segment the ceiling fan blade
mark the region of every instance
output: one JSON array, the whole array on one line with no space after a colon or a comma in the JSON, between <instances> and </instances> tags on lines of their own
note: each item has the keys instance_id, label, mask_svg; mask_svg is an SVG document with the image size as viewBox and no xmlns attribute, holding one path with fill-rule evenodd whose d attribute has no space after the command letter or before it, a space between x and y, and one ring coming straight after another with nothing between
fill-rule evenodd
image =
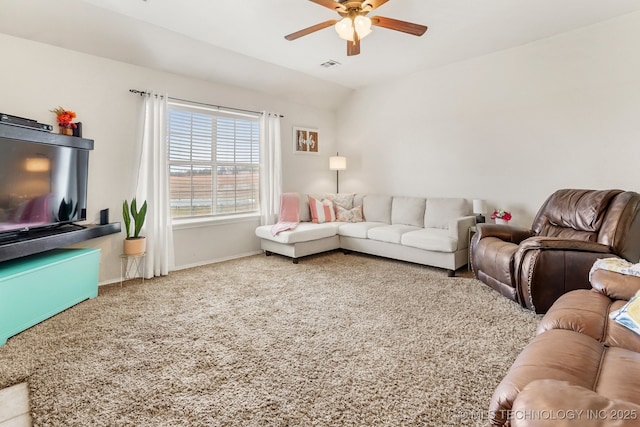
<instances>
[{"instance_id":1,"label":"ceiling fan blade","mask_svg":"<svg viewBox=\"0 0 640 427\"><path fill-rule=\"evenodd\" d=\"M364 10L371 11L381 6L390 0L365 0L362 4L361 8Z\"/></svg>"},{"instance_id":2,"label":"ceiling fan blade","mask_svg":"<svg viewBox=\"0 0 640 427\"><path fill-rule=\"evenodd\" d=\"M354 32L354 40L352 41L347 41L347 54L348 56L352 56L360 54L360 40L356 32Z\"/></svg>"},{"instance_id":3,"label":"ceiling fan blade","mask_svg":"<svg viewBox=\"0 0 640 427\"><path fill-rule=\"evenodd\" d=\"M342 12L347 12L347 9L344 5L333 0L308 0L322 6L326 7L335 11Z\"/></svg>"},{"instance_id":4,"label":"ceiling fan blade","mask_svg":"<svg viewBox=\"0 0 640 427\"><path fill-rule=\"evenodd\" d=\"M312 33L331 26L336 24L339 21L335 20L329 20L309 27L285 36L285 39L291 41L301 37Z\"/></svg>"},{"instance_id":5,"label":"ceiling fan blade","mask_svg":"<svg viewBox=\"0 0 640 427\"><path fill-rule=\"evenodd\" d=\"M426 26L408 22L380 16L371 17L372 25L403 32L417 36L423 35L426 31L428 27Z\"/></svg>"}]
</instances>

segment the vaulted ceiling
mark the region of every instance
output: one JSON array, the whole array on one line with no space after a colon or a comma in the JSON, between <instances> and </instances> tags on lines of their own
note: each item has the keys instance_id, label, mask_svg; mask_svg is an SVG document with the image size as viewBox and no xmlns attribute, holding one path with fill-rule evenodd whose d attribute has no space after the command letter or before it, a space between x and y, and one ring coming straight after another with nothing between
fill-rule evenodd
<instances>
[{"instance_id":1,"label":"vaulted ceiling","mask_svg":"<svg viewBox=\"0 0 640 427\"><path fill-rule=\"evenodd\" d=\"M378 27L362 41L361 55L347 57L346 42L330 27L293 41L284 40L284 35L338 16L335 12L307 0L46 0L5 0L0 11L0 32L109 58L211 80L266 90L293 91L304 96L317 97L316 104L332 109L351 90L387 80L401 78L409 73L507 49L640 10L640 1L634 0L390 0L371 13L429 26L425 35L418 37ZM331 59L341 65L328 68L319 65Z\"/></svg>"}]
</instances>

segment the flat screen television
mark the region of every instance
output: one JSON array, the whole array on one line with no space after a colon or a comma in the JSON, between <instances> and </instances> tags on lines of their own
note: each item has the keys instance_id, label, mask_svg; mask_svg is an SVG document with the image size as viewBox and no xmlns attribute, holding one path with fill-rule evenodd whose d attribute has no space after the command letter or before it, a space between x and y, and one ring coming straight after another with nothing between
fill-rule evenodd
<instances>
[{"instance_id":1,"label":"flat screen television","mask_svg":"<svg viewBox=\"0 0 640 427\"><path fill-rule=\"evenodd\" d=\"M86 219L89 149L77 147L71 140L78 138L62 137L66 140L62 145L55 143L57 135L46 134L47 143L0 137L0 237L5 238L30 232L31 230L58 226Z\"/></svg>"}]
</instances>

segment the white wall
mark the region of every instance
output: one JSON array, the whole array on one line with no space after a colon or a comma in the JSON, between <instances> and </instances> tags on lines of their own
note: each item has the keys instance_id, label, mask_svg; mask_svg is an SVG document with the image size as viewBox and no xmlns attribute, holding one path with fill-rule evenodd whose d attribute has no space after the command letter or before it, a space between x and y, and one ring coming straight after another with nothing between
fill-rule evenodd
<instances>
[{"instance_id":1,"label":"white wall","mask_svg":"<svg viewBox=\"0 0 640 427\"><path fill-rule=\"evenodd\" d=\"M56 120L49 110L59 105L77 112L87 138L95 139L95 149L91 154L88 217L96 222L99 210L109 207L112 221L121 221L121 202L134 192L140 98L127 92L129 88L163 90L175 97L248 109L277 111L286 116L283 123L284 190L317 193L333 191L336 175L328 170L328 157L338 150L349 158L348 170L340 173L342 191L435 196L457 196L488 199L489 206L512 210L515 224L529 225L541 203L555 189L565 187L640 189L640 172L636 164L640 154L640 55L635 42L640 39L640 13L634 13L597 25L516 48L431 70L357 91L337 114L300 104L252 90L208 82L118 62L0 34L0 48L5 59L0 67L0 111L53 124ZM258 221L176 230L176 266L183 267L250 253L260 247L252 232ZM102 248L101 282L120 279L119 257L123 234L91 240L84 245ZM319 127L322 146L319 156L292 154L291 126Z\"/></svg>"},{"instance_id":2,"label":"white wall","mask_svg":"<svg viewBox=\"0 0 640 427\"><path fill-rule=\"evenodd\" d=\"M640 191L640 53L637 44L640 39L640 13L635 13L596 25L519 47L411 75L404 79L359 90L338 113L339 151L349 158L349 169L341 174L341 188L348 191L435 196L455 196L487 199L489 208L504 208L514 213L514 224L529 226L540 205L557 188L618 188Z\"/></svg>"},{"instance_id":3,"label":"white wall","mask_svg":"<svg viewBox=\"0 0 640 427\"><path fill-rule=\"evenodd\" d=\"M90 155L88 214L89 222L97 222L100 209L109 208L111 222L122 220L121 207L122 199L133 197L137 166L136 152L141 97L129 93L129 89L156 90L178 98L245 109L277 111L286 116L282 121L284 176L284 190L289 191L331 191L334 176L328 169L328 158L336 149L334 113L282 100L272 95L222 84L215 84L195 79L127 64L0 34L0 48L4 59L0 68L0 112L35 119L43 123L55 124L55 115L48 111L58 106L76 111L83 126L83 136L95 140L95 148ZM260 249L253 232L258 222L254 221L175 230L176 267L189 266L243 255ZM86 241L82 246L102 248L100 282L119 281L121 248L124 233ZM293 125L315 127L320 130L320 154L316 156L293 155L291 137Z\"/></svg>"}]
</instances>

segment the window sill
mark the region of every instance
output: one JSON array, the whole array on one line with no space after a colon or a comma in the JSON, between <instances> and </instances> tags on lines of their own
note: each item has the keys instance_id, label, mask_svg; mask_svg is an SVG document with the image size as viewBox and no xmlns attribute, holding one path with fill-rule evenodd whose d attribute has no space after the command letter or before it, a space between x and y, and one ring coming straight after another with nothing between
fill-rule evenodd
<instances>
[{"instance_id":1,"label":"window sill","mask_svg":"<svg viewBox=\"0 0 640 427\"><path fill-rule=\"evenodd\" d=\"M177 230L222 225L246 222L259 221L261 215L253 212L248 214L243 214L222 216L201 218L177 219L172 222L173 229Z\"/></svg>"}]
</instances>

